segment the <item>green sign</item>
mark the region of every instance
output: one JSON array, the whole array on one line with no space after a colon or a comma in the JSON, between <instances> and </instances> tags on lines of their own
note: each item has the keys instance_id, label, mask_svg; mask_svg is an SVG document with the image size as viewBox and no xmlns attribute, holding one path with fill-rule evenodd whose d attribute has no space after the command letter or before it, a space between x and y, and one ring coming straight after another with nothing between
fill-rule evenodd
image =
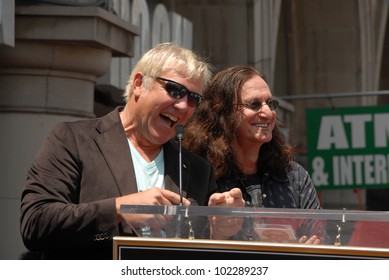
<instances>
[{"instance_id":1,"label":"green sign","mask_svg":"<svg viewBox=\"0 0 389 280\"><path fill-rule=\"evenodd\" d=\"M389 188L389 106L376 106L374 107L353 107L330 109L307 109L306 114L307 124L308 170L317 189L373 188Z\"/></svg>"}]
</instances>

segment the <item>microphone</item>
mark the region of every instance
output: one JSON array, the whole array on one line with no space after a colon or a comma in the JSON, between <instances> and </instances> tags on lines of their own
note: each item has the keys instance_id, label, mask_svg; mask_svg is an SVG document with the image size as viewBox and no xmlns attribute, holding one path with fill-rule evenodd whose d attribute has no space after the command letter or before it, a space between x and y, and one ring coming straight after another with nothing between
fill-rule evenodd
<instances>
[{"instance_id":1,"label":"microphone","mask_svg":"<svg viewBox=\"0 0 389 280\"><path fill-rule=\"evenodd\" d=\"M182 142L184 134L184 128L182 124L176 126L176 139L178 140L179 148L179 154L178 152L179 160L179 184L180 200L180 204L178 205L182 206L183 204L183 199L182 180ZM182 229L183 223L183 218L181 213L178 217L176 232L176 238L180 238L181 236Z\"/></svg>"},{"instance_id":2,"label":"microphone","mask_svg":"<svg viewBox=\"0 0 389 280\"><path fill-rule=\"evenodd\" d=\"M176 126L176 139L180 141L184 140L183 139L184 133L184 126L180 124Z\"/></svg>"}]
</instances>

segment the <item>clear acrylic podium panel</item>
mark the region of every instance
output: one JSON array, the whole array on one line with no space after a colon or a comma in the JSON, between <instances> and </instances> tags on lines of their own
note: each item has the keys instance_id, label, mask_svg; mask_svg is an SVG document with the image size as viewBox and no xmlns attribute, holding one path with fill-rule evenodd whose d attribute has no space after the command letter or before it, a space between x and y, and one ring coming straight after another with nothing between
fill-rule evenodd
<instances>
[{"instance_id":1,"label":"clear acrylic podium panel","mask_svg":"<svg viewBox=\"0 0 389 280\"><path fill-rule=\"evenodd\" d=\"M348 254L353 254L352 250L369 251L372 256L377 253L380 257L389 257L389 212L373 211L341 210L328 210L257 208L245 207L241 208L196 206L157 206L135 205L122 205L121 213L137 237L141 237L158 241L167 240L171 242L199 242L205 244L211 242L222 242L224 247L229 244L243 244L255 249L255 245L263 249L263 246L297 248L296 250L307 250L308 246L317 249L326 249L335 250L330 254L336 254L342 250L348 250ZM227 233L229 222L231 226L239 225L234 234L219 240L210 234L211 230L221 224ZM320 245L311 245L299 244L298 239L304 235L308 237L315 235L321 239ZM215 218L219 223L215 223Z\"/></svg>"}]
</instances>

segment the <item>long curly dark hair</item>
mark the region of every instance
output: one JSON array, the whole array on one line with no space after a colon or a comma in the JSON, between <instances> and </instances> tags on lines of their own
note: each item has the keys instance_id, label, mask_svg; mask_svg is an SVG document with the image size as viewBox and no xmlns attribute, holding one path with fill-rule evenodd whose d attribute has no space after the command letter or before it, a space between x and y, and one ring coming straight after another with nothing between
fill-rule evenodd
<instances>
[{"instance_id":1,"label":"long curly dark hair","mask_svg":"<svg viewBox=\"0 0 389 280\"><path fill-rule=\"evenodd\" d=\"M231 144L235 138L235 132L239 120L235 111L235 104L242 102L241 97L241 90L244 83L253 76L257 75L265 79L254 67L244 65L227 68L217 73L213 78L209 86L204 93L204 98L190 122L185 129L185 136L183 142L185 148L194 152L207 160L213 164L217 181L222 181L233 174L242 175L237 165ZM286 145L285 139L277 124L272 133L272 140L266 143L261 146L257 168L261 173L268 172L274 175L281 176L285 176L287 170L292 160L294 154L292 146Z\"/></svg>"}]
</instances>

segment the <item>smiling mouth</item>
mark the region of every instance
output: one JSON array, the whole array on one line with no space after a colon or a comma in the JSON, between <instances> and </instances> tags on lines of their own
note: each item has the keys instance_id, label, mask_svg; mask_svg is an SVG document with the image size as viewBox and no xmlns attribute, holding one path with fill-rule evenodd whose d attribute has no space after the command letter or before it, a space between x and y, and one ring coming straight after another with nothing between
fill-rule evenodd
<instances>
[{"instance_id":1,"label":"smiling mouth","mask_svg":"<svg viewBox=\"0 0 389 280\"><path fill-rule=\"evenodd\" d=\"M171 114L167 113L161 113L160 115L165 121L170 122L170 127L172 127L177 123L178 119L178 118Z\"/></svg>"},{"instance_id":2,"label":"smiling mouth","mask_svg":"<svg viewBox=\"0 0 389 280\"><path fill-rule=\"evenodd\" d=\"M266 128L270 125L267 123L261 123L263 124L259 123L255 123L254 125L253 123L253 126L262 128Z\"/></svg>"}]
</instances>

